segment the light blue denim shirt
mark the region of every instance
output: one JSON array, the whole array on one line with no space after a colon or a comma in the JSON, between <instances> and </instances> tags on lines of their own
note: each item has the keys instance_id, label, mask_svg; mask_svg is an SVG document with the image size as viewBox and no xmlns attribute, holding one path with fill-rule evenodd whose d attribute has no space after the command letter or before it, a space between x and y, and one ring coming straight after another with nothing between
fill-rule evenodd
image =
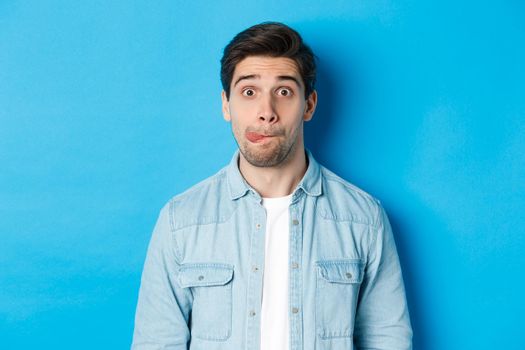
<instances>
[{"instance_id":1,"label":"light blue denim shirt","mask_svg":"<svg viewBox=\"0 0 525 350\"><path fill-rule=\"evenodd\" d=\"M263 277L266 215L260 196L243 178L238 169L238 150L229 165L214 175L171 199L161 211L150 242L143 272L137 308L132 349L251 350L260 349L260 315ZM305 150L309 161L307 171L293 193L290 206L289 285L290 350L385 349L411 349L412 334L400 265L389 221L379 201L336 175L316 162L309 150Z\"/></svg>"}]
</instances>

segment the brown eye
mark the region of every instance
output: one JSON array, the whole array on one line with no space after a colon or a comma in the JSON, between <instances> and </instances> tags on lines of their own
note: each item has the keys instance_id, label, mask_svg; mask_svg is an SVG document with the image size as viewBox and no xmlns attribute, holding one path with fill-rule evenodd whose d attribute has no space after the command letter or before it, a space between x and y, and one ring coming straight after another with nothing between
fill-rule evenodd
<instances>
[{"instance_id":1,"label":"brown eye","mask_svg":"<svg viewBox=\"0 0 525 350\"><path fill-rule=\"evenodd\" d=\"M255 93L253 89L247 89L245 90L244 90L242 94L245 96L252 97Z\"/></svg>"},{"instance_id":2,"label":"brown eye","mask_svg":"<svg viewBox=\"0 0 525 350\"><path fill-rule=\"evenodd\" d=\"M281 96L286 97L291 95L292 93L292 91L290 89L286 88L281 88L280 90L279 88L278 94Z\"/></svg>"}]
</instances>

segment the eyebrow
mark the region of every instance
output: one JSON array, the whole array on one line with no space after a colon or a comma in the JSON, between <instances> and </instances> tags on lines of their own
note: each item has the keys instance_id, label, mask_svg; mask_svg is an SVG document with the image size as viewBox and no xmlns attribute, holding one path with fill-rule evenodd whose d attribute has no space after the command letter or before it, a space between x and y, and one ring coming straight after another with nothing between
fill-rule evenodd
<instances>
[{"instance_id":1,"label":"eyebrow","mask_svg":"<svg viewBox=\"0 0 525 350\"><path fill-rule=\"evenodd\" d=\"M279 81L291 81L295 82L295 83L299 88L301 85L299 81L296 77L292 76L284 75L282 76L278 76L277 79Z\"/></svg>"},{"instance_id":2,"label":"eyebrow","mask_svg":"<svg viewBox=\"0 0 525 350\"><path fill-rule=\"evenodd\" d=\"M281 75L277 77L278 82L279 81L293 81L299 88L301 85L299 81L296 77L288 75ZM260 75L256 74L252 74L248 75L245 75L241 76L235 81L234 86L235 87L240 81L245 80L256 79L260 79Z\"/></svg>"}]
</instances>

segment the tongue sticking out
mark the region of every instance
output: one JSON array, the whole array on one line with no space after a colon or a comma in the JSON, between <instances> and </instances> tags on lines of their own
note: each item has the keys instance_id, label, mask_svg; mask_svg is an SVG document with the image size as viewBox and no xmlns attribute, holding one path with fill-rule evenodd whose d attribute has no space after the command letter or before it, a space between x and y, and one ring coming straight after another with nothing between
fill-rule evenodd
<instances>
[{"instance_id":1,"label":"tongue sticking out","mask_svg":"<svg viewBox=\"0 0 525 350\"><path fill-rule=\"evenodd\" d=\"M262 140L270 136L267 136L253 132L247 132L246 135L247 139L252 142L257 142Z\"/></svg>"}]
</instances>

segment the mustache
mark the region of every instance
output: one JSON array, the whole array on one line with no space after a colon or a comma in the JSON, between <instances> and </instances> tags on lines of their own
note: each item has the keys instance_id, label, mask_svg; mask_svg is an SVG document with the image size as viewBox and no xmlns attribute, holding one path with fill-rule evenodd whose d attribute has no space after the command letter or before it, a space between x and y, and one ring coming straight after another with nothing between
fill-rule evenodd
<instances>
[{"instance_id":1,"label":"mustache","mask_svg":"<svg viewBox=\"0 0 525 350\"><path fill-rule=\"evenodd\" d=\"M263 135L270 136L283 136L285 132L283 128L252 128L248 127L245 132L246 133L251 132Z\"/></svg>"}]
</instances>

